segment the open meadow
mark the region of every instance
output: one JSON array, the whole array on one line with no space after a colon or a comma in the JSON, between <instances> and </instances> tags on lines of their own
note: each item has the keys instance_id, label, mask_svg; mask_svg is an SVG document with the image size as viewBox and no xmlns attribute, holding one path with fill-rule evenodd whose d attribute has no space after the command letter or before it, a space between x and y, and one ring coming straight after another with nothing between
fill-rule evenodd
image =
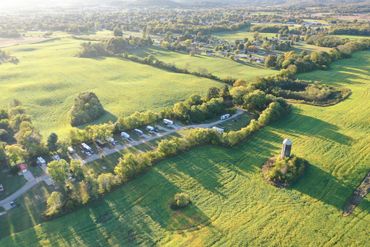
<instances>
[{"instance_id":1,"label":"open meadow","mask_svg":"<svg viewBox=\"0 0 370 247\"><path fill-rule=\"evenodd\" d=\"M188 97L192 94L199 94L204 95L211 86L221 86L222 84L211 80L183 74L172 73L149 66L115 58L105 58L97 59L79 58L77 54L83 41L70 38L63 38L35 44L23 45L9 47L5 50L20 60L19 64L0 64L0 90L1 94L0 107L6 107L14 98L21 101L32 118L35 125L45 136L55 131L62 137L66 135L70 129L68 114L75 98L80 92L89 91L95 92L108 112L100 121L114 120L122 114L129 114L136 111L151 110L158 110L164 107L169 106Z\"/></svg>"},{"instance_id":2,"label":"open meadow","mask_svg":"<svg viewBox=\"0 0 370 247\"><path fill-rule=\"evenodd\" d=\"M237 62L232 60L228 58L217 57L213 56L199 55L192 56L188 54L180 53L157 48L146 49L144 53L141 51L141 55L146 55L151 54L161 61L174 65L180 68L185 68L193 72L201 72L203 73L208 72L221 78L224 79L230 78L247 80L248 81L254 81L258 77L264 77L269 75L273 75L278 73L278 71L266 68L263 64L252 63L246 62Z\"/></svg>"},{"instance_id":3,"label":"open meadow","mask_svg":"<svg viewBox=\"0 0 370 247\"><path fill-rule=\"evenodd\" d=\"M161 162L145 174L112 192L102 199L91 203L87 207L44 223L40 217L40 205L33 191L25 196L22 205L0 218L0 246L92 246L106 246L111 245L138 246L158 245L167 246L238 246L248 244L252 246L365 246L368 241L368 233L370 202L368 196L350 217L342 217L342 209L347 199L366 174L370 167L370 77L370 52L355 53L352 58L334 63L329 71L317 71L301 75L302 79L320 80L331 85L346 87L352 89L352 95L345 101L330 107L319 107L307 105L295 105L293 113L288 117L260 131L247 141L231 149L212 146L204 146ZM303 178L290 189L278 189L266 183L261 176L260 168L267 158L279 152L282 140L287 137L293 141L293 153L308 160L310 164ZM169 207L169 200L178 191L186 191L192 199L192 205L182 211L172 211ZM49 192L44 188L37 195L38 199ZM115 63L108 58L104 63ZM112 160L107 158L101 165Z\"/></svg>"},{"instance_id":4,"label":"open meadow","mask_svg":"<svg viewBox=\"0 0 370 247\"><path fill-rule=\"evenodd\" d=\"M223 32L219 32L213 35L221 39L228 40L226 41L232 42L236 40L243 40L246 38L250 39L248 40L253 40L254 38L255 32L249 31L249 29L240 30ZM265 37L269 38L273 38L277 36L277 34L273 33L259 33L259 35L261 38L265 38Z\"/></svg>"}]
</instances>

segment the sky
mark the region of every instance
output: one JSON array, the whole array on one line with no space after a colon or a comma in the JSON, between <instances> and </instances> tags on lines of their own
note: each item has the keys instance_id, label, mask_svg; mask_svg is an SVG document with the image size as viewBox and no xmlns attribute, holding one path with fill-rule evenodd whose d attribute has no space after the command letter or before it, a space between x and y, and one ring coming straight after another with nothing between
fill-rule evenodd
<instances>
[{"instance_id":1,"label":"sky","mask_svg":"<svg viewBox=\"0 0 370 247\"><path fill-rule=\"evenodd\" d=\"M74 4L78 4L78 2L82 2L82 0L0 0L0 10L3 9L14 9L19 8L23 9L36 8L46 6L58 6Z\"/></svg>"}]
</instances>

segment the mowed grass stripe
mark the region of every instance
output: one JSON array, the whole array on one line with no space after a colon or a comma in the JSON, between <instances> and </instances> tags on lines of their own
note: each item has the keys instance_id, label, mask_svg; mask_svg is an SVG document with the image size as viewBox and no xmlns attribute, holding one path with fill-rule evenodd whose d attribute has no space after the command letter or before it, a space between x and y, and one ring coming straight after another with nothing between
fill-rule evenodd
<instances>
[{"instance_id":1,"label":"mowed grass stripe","mask_svg":"<svg viewBox=\"0 0 370 247\"><path fill-rule=\"evenodd\" d=\"M365 246L368 241L369 204L369 195L350 217L341 217L341 210L347 199L369 169L369 153L365 153L368 149L362 146L368 142L370 124L366 130L364 123L368 122L370 112L369 97L363 97L363 92L370 87L370 78L365 75L358 76L353 73L343 73L354 68L369 70L370 52L356 53L353 58L337 62L330 71L319 71L303 75L302 78L320 78L327 83L341 85L351 88L353 92L350 99L335 106L323 108L305 105L295 105L293 113L285 119L260 131L249 140L234 148L229 149L212 146L203 146L162 162L145 174L107 195L104 199L93 202L87 207L49 222L42 222L34 215L35 222L42 223L34 228L24 224L31 216L23 213L22 207L13 210L4 218L0 218L2 228L0 245L9 246L33 246L49 242L54 246L77 245L122 245L129 246L142 245L181 246L212 245L217 246L249 244L255 246L325 246ZM281 140L286 137L293 139L293 152L306 159L311 163L303 178L290 189L278 189L265 183L260 172L260 168L267 158L280 152ZM168 203L175 192L184 191L190 194L194 204L182 213L170 211ZM8 224L12 226L12 231L25 231L9 236ZM20 216L24 220L23 226L16 221Z\"/></svg>"},{"instance_id":2,"label":"mowed grass stripe","mask_svg":"<svg viewBox=\"0 0 370 247\"><path fill-rule=\"evenodd\" d=\"M92 91L96 93L109 113L102 121L111 120L122 114L129 114L136 111L151 110L158 110L182 100L193 94L199 94L204 95L211 86L221 86L222 84L211 80L188 75L173 73L128 61L115 58L87 59L77 57L81 41L66 38L45 43L12 47L7 49L12 54L20 59L19 65L5 64L0 66L0 88L2 95L0 102L0 106L6 106L14 98L21 100L33 118L35 124L44 135L55 132L64 136L70 131L68 112L73 104L74 98L82 91Z\"/></svg>"}]
</instances>

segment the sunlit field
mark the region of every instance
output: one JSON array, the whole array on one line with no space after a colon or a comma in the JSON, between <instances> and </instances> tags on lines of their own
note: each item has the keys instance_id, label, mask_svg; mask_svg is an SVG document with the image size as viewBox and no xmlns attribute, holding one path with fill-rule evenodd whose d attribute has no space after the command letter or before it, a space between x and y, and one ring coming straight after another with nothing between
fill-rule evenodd
<instances>
[{"instance_id":1,"label":"sunlit field","mask_svg":"<svg viewBox=\"0 0 370 247\"><path fill-rule=\"evenodd\" d=\"M237 246L241 245L262 246L366 246L368 242L368 233L370 202L368 196L351 216L343 217L341 209L354 189L361 181L370 168L370 77L370 52L355 53L353 58L339 61L332 65L330 70L302 74L300 78L318 80L328 84L350 88L353 93L350 98L334 106L324 108L305 105L295 105L292 115L260 131L249 140L232 149L210 146L205 146L161 162L145 174L88 206L77 211L48 222L43 222L38 211L39 200L34 199L32 192L25 197L24 205L9 212L8 216L0 218L1 229L1 246L29 246L33 245L52 246L99 246L116 245L133 246L137 245L186 246ZM278 189L266 183L262 178L260 168L267 158L279 152L282 140L287 137L293 140L293 153L305 158L310 164L303 178L290 189ZM186 191L191 197L193 204L183 211L172 211L169 207L170 198L178 191ZM106 159L101 165L112 160ZM41 193L48 193L44 188Z\"/></svg>"},{"instance_id":2,"label":"sunlit field","mask_svg":"<svg viewBox=\"0 0 370 247\"><path fill-rule=\"evenodd\" d=\"M68 113L73 104L74 99L81 91L92 91L97 94L103 105L108 112L100 121L115 120L120 114L129 114L136 111L151 110L158 110L182 100L193 94L205 94L208 89L213 86L221 86L222 84L214 81L189 75L173 73L128 61L115 58L103 58L93 59L81 58L77 56L82 41L69 38L64 38L36 44L14 46L6 49L11 55L15 56L20 60L20 64L0 64L0 88L1 94L0 107L6 107L13 98L22 101L27 111L31 115L36 127L45 135L55 131L62 136L66 135L70 129Z\"/></svg>"},{"instance_id":3,"label":"sunlit field","mask_svg":"<svg viewBox=\"0 0 370 247\"><path fill-rule=\"evenodd\" d=\"M255 32L248 31L250 30L248 29L244 30L240 30L229 32L220 32L215 34L215 36L221 39L223 39L231 42L237 40L243 40L246 38L250 39L248 40L253 40L254 38ZM259 36L262 38L269 37L267 38L272 38L277 36L277 34L273 33L259 33Z\"/></svg>"},{"instance_id":4,"label":"sunlit field","mask_svg":"<svg viewBox=\"0 0 370 247\"><path fill-rule=\"evenodd\" d=\"M185 68L191 71L198 72L208 72L213 74L221 78L226 79L226 78L243 79L249 81L253 81L259 77L264 77L270 75L276 74L279 72L276 70L268 69L262 64L253 63L245 62L237 62L232 60L228 58L216 57L212 56L200 55L191 56L187 54L165 50L157 48L149 49L144 53L141 51L141 55L145 55L152 54L158 59L167 63L173 64L180 68Z\"/></svg>"}]
</instances>

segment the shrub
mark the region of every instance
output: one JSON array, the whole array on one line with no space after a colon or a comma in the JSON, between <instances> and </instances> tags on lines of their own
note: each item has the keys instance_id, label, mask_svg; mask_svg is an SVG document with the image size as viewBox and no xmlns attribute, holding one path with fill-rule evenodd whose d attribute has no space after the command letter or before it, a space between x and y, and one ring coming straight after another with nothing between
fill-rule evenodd
<instances>
[{"instance_id":1,"label":"shrub","mask_svg":"<svg viewBox=\"0 0 370 247\"><path fill-rule=\"evenodd\" d=\"M273 159L269 160L264 166L262 170L264 178L268 181L276 186L281 187L288 187L303 175L305 167L308 165L308 162L304 159L293 156L289 158L281 158L280 156Z\"/></svg>"},{"instance_id":2,"label":"shrub","mask_svg":"<svg viewBox=\"0 0 370 247\"><path fill-rule=\"evenodd\" d=\"M83 92L85 93L80 93L77 98L76 98L73 106L71 110L71 125L73 126L77 126L89 123L90 122L97 119L106 113L97 96L94 93L90 92Z\"/></svg>"},{"instance_id":3,"label":"shrub","mask_svg":"<svg viewBox=\"0 0 370 247\"><path fill-rule=\"evenodd\" d=\"M187 193L183 193L183 192L181 193L176 193L174 196L173 200L172 200L170 205L172 209L176 210L177 209L181 209L187 207L191 202L190 197Z\"/></svg>"}]
</instances>

